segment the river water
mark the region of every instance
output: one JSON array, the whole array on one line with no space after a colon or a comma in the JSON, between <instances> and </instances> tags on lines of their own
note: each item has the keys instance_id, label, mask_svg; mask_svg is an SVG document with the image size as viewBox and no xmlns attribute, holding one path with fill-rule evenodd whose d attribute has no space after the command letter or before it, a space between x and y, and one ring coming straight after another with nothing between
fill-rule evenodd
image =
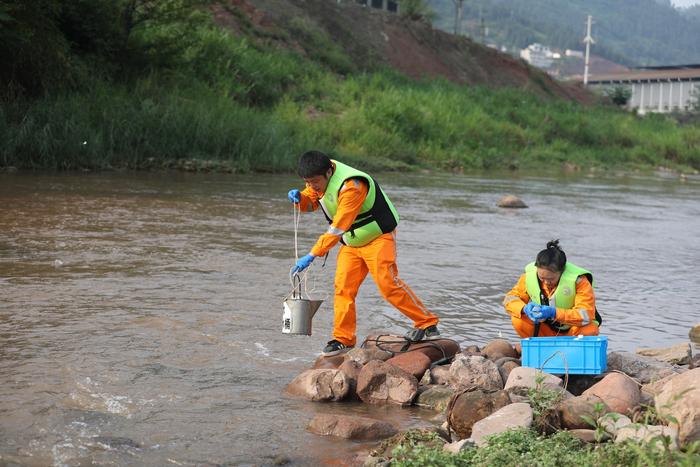
<instances>
[{"instance_id":1,"label":"river water","mask_svg":"<svg viewBox=\"0 0 700 467\"><path fill-rule=\"evenodd\" d=\"M359 404L313 404L284 396L284 387L296 374L309 367L329 337L332 325L332 275L335 263L333 251L323 269L318 259L310 270L310 295L327 299L315 317L313 337L281 334L281 301L291 288L288 275L294 256L294 222L286 192L300 183L291 176L256 175L252 176L172 173L42 174L0 174L0 465L267 465L287 459L294 465L347 464L371 445L323 438L304 431L315 413L342 411L386 418L402 428L429 425L433 414L418 409L369 408ZM441 332L463 344L482 344L499 335L517 341L500 303L521 272L548 240L558 237L570 260L595 272L598 304L611 351L687 342L688 329L699 321L697 266L700 262L700 178L669 175L627 176L596 173L541 176L514 175L380 174L378 178L402 215L398 238L400 275L441 319ZM358 338L380 331L404 334L408 321L381 299L369 277L358 297ZM325 227L321 214L303 215L298 241L303 255ZM517 194L531 207L523 210L498 209L495 202L507 192Z\"/></svg>"}]
</instances>

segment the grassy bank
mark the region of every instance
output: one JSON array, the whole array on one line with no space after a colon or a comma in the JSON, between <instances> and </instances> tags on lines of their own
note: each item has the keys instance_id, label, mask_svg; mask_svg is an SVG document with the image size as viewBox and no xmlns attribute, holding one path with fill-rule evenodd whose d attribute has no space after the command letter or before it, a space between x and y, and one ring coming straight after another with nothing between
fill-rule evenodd
<instances>
[{"instance_id":1,"label":"grassy bank","mask_svg":"<svg viewBox=\"0 0 700 467\"><path fill-rule=\"evenodd\" d=\"M653 115L641 118L605 107L583 108L577 104L560 101L544 101L519 91L461 87L443 81L415 83L388 73L357 75L341 80L329 74L317 74L318 81L296 86L291 96L280 95L278 102L266 106L246 105L205 83L149 77L129 85L97 82L87 90L32 100L7 103L0 114L0 165L34 169L63 169L124 167L137 168L172 166L183 160L221 162L221 167L241 171L290 171L299 153L309 147L321 148L371 168L395 168L426 167L444 169L536 168L567 163L579 166L631 167L648 166L700 167L700 127L679 127L673 120Z\"/></svg>"},{"instance_id":2,"label":"grassy bank","mask_svg":"<svg viewBox=\"0 0 700 467\"><path fill-rule=\"evenodd\" d=\"M611 466L645 467L650 466L696 466L700 460L700 455L697 451L698 445L694 444L684 452L670 449L660 436L658 443L638 444L632 441L594 445L587 445L565 431L549 436L539 434L532 430L519 429L506 432L493 436L486 447L466 449L458 454L446 453L441 448L433 448L418 444L398 447L393 453L392 466L403 467L420 467L428 465L438 467L504 467L516 465L525 467L566 466L588 467Z\"/></svg>"},{"instance_id":3,"label":"grassy bank","mask_svg":"<svg viewBox=\"0 0 700 467\"><path fill-rule=\"evenodd\" d=\"M89 169L178 167L235 171L291 171L300 152L316 147L365 168L402 170L419 167L452 170L559 167L565 165L625 168L667 166L683 170L700 169L700 126L680 126L665 116L637 117L611 107L586 107L570 102L542 99L520 90L461 86L442 80L414 81L387 70L358 73L347 55L321 33L302 23L294 25L296 37L310 36L304 56L279 47L269 47L217 28L199 13L176 19L190 30L177 41L167 34L173 29L172 19L150 20L149 29L129 35L129 49L96 59L94 54L81 59L79 68L60 70L60 76L71 76L70 86L43 86L35 93L13 93L10 85L2 94L0 112L0 166L27 169Z\"/></svg>"}]
</instances>

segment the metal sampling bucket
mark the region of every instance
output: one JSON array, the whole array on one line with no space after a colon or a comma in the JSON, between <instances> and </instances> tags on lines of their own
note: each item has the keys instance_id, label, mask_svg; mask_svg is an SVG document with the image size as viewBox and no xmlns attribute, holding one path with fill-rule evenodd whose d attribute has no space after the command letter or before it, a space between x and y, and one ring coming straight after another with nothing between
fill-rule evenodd
<instances>
[{"instance_id":1,"label":"metal sampling bucket","mask_svg":"<svg viewBox=\"0 0 700 467\"><path fill-rule=\"evenodd\" d=\"M312 319L318 309L324 300L312 300L302 297L301 288L301 280L298 275L293 276L298 282L294 285L291 294L283 302L283 325L282 332L286 334L308 335L312 335Z\"/></svg>"}]
</instances>

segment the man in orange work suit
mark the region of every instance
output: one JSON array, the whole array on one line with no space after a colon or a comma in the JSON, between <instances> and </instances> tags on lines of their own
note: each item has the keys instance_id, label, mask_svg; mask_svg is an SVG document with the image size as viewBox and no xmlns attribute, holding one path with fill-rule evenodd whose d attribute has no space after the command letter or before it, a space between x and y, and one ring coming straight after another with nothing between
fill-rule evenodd
<instances>
[{"instance_id":1,"label":"man in orange work suit","mask_svg":"<svg viewBox=\"0 0 700 467\"><path fill-rule=\"evenodd\" d=\"M395 231L399 217L392 203L372 177L365 173L334 160L320 151L307 151L299 160L297 173L307 183L303 192L295 189L289 191L288 199L299 206L301 211L309 212L321 208L330 224L329 229L321 235L309 253L298 260L292 271L298 273L309 267L316 257L326 255L338 242L342 243L337 258L335 282L333 339L323 348L323 356L335 355L356 345L356 314L355 299L359 288L369 271L383 297L414 322L414 329L406 335L406 339L414 342L439 336L437 327L438 317L430 312L408 286L397 276Z\"/></svg>"},{"instance_id":2,"label":"man in orange work suit","mask_svg":"<svg viewBox=\"0 0 700 467\"><path fill-rule=\"evenodd\" d=\"M517 284L505 297L503 303L511 319L514 329L521 337L556 336L598 335L602 319L596 310L592 273L567 261L565 252L559 248L558 239L547 243L546 248L538 253L535 262L527 265Z\"/></svg>"}]
</instances>

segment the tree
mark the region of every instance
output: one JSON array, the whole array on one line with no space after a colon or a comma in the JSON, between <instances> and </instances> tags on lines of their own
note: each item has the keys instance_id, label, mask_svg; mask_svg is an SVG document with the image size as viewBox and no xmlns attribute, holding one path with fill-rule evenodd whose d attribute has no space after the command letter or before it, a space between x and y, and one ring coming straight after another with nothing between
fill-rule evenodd
<instances>
[{"instance_id":1,"label":"tree","mask_svg":"<svg viewBox=\"0 0 700 467\"><path fill-rule=\"evenodd\" d=\"M435 14L428 4L423 0L400 0L400 14L403 16L415 21L423 21L427 23L431 23L435 16Z\"/></svg>"},{"instance_id":2,"label":"tree","mask_svg":"<svg viewBox=\"0 0 700 467\"><path fill-rule=\"evenodd\" d=\"M632 90L625 86L619 85L611 88L605 89L604 94L615 104L621 107L626 106L632 94Z\"/></svg>"},{"instance_id":3,"label":"tree","mask_svg":"<svg viewBox=\"0 0 700 467\"><path fill-rule=\"evenodd\" d=\"M206 23L210 16L207 6L218 0L1 0L0 6L0 85L5 89L4 94L21 94L36 95L60 88L80 86L82 81L88 81L97 74L105 76L121 76L120 71L141 71L156 66L172 66L196 37L192 30Z\"/></svg>"}]
</instances>

